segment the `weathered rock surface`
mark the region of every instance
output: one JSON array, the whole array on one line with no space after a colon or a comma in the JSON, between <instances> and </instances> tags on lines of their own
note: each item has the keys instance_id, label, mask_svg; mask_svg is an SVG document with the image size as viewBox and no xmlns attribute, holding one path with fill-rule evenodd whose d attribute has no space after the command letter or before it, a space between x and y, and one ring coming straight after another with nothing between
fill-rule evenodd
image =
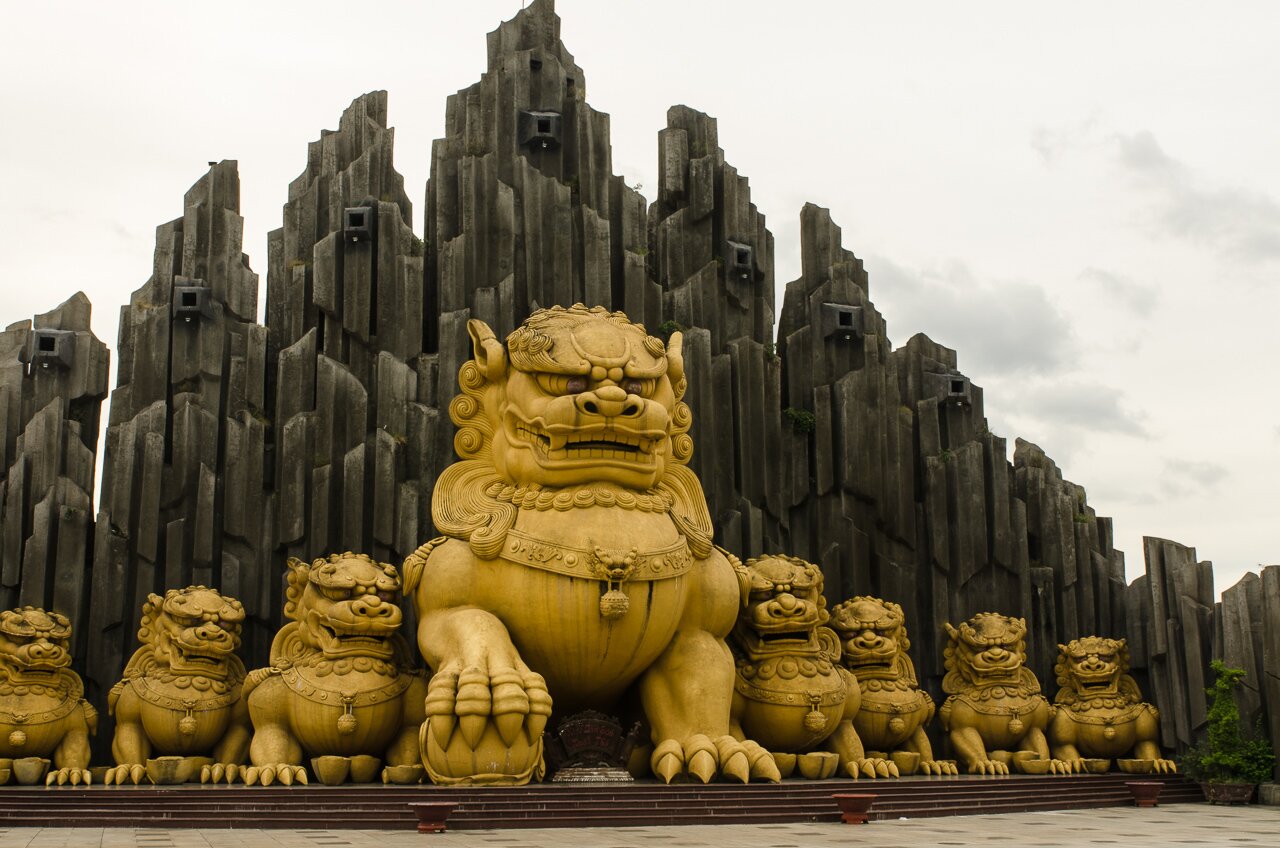
<instances>
[{"instance_id":1,"label":"weathered rock surface","mask_svg":"<svg viewBox=\"0 0 1280 848\"><path fill-rule=\"evenodd\" d=\"M92 546L93 520L92 510L101 404L107 393L109 352L90 330L90 302L83 293L78 292L54 310L12 325L0 333L0 609L29 605L59 611L69 618L76 641L71 654L83 663L89 593L85 575Z\"/></svg>"},{"instance_id":2,"label":"weathered rock surface","mask_svg":"<svg viewBox=\"0 0 1280 848\"><path fill-rule=\"evenodd\" d=\"M278 591L278 575L265 567L271 509L266 448L269 428L264 395L265 329L256 324L258 281L243 253L237 162L214 163L185 195L182 217L158 227L152 275L121 311L118 377L107 428L102 489L94 543L86 682L91 693L103 693L119 678L124 662L136 647L134 627L147 594L199 583L242 600L247 614L244 639L252 652L267 649L272 598Z\"/></svg>"}]
</instances>

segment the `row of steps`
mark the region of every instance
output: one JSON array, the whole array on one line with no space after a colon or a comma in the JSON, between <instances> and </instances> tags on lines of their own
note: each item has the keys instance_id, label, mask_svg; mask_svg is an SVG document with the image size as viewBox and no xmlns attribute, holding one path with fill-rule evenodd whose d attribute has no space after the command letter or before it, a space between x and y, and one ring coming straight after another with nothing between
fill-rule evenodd
<instances>
[{"instance_id":1,"label":"row of steps","mask_svg":"<svg viewBox=\"0 0 1280 848\"><path fill-rule=\"evenodd\" d=\"M877 794L870 818L879 819L1106 807L1132 804L1125 782L1134 776L1114 774L1047 777L919 777L882 781L859 780L785 781L780 784L663 785L649 780L625 785L547 784L522 787L349 786L263 787L185 785L170 787L0 787L0 823L9 827L102 827L352 829L413 829L417 821L407 804L414 801L447 801L459 805L447 821L450 829L635 826L819 822L840 820L831 795L839 791ZM1161 804L1204 800L1197 785L1179 776L1141 777L1164 782Z\"/></svg>"}]
</instances>

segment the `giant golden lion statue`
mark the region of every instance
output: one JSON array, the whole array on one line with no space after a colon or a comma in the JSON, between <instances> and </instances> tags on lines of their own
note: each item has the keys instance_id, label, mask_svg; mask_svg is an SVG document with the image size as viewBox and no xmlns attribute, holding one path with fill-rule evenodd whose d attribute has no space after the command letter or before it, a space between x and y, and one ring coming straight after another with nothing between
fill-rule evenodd
<instances>
[{"instance_id":1,"label":"giant golden lion statue","mask_svg":"<svg viewBox=\"0 0 1280 848\"><path fill-rule=\"evenodd\" d=\"M933 699L919 686L915 668L908 654L910 646L902 609L898 604L871 597L859 596L841 603L832 610L830 625L840 638L842 665L855 675L861 690L861 706L853 718L853 724L864 745L876 756L892 759L902 774L953 775L957 773L956 763L948 760L936 760L925 727L936 711Z\"/></svg>"},{"instance_id":2,"label":"giant golden lion statue","mask_svg":"<svg viewBox=\"0 0 1280 848\"><path fill-rule=\"evenodd\" d=\"M250 736L249 714L241 692L246 669L236 654L245 615L241 603L203 586L192 586L182 590L170 589L164 597L152 593L144 604L138 635L141 645L126 665L122 679L110 691L107 703L117 722L111 749L117 765L107 772L103 783L139 783L145 772L145 763L151 756L212 757L200 770L202 781L235 780L248 752Z\"/></svg>"},{"instance_id":3,"label":"giant golden lion statue","mask_svg":"<svg viewBox=\"0 0 1280 848\"><path fill-rule=\"evenodd\" d=\"M898 777L897 766L882 757L867 757L855 723L860 701L859 681L840 665L840 645L834 633L824 626L828 621L821 570L815 565L794 557L775 555L749 560L750 596L733 632L732 644L738 662L733 713L736 736L753 739L770 750L785 777L797 765L805 778L830 778L839 768L852 777Z\"/></svg>"},{"instance_id":4,"label":"giant golden lion statue","mask_svg":"<svg viewBox=\"0 0 1280 848\"><path fill-rule=\"evenodd\" d=\"M1173 761L1162 757L1157 741L1159 733L1159 715L1155 705L1144 703L1136 681L1129 675L1129 656L1126 640L1088 636L1060 646L1054 674L1060 687L1055 697L1056 714L1050 726L1049 737L1054 757L1070 764L1073 771L1081 771L1084 758L1119 758L1128 755L1133 759L1151 761L1151 771L1174 772L1177 768Z\"/></svg>"},{"instance_id":5,"label":"giant golden lion statue","mask_svg":"<svg viewBox=\"0 0 1280 848\"><path fill-rule=\"evenodd\" d=\"M69 620L62 614L29 607L0 612L0 758L38 758L52 759L52 766L46 777L46 784L89 783L90 736L97 730L97 713L83 697L83 684L79 676L69 669L71 628Z\"/></svg>"},{"instance_id":6,"label":"giant golden lion statue","mask_svg":"<svg viewBox=\"0 0 1280 848\"><path fill-rule=\"evenodd\" d=\"M986 611L955 627L945 624L950 640L943 654L946 671L942 688L949 696L939 712L942 728L949 734L950 744L971 774L1008 774L1010 762L1023 771L1027 759L1048 761L1048 772L1068 774L1071 766L1061 760L1051 759L1045 732L1053 712L1034 674L1026 667L1025 620Z\"/></svg>"},{"instance_id":7,"label":"giant golden lion statue","mask_svg":"<svg viewBox=\"0 0 1280 848\"><path fill-rule=\"evenodd\" d=\"M244 774L245 784L307 782L303 756L345 758L353 776L363 761L384 760L383 782L413 782L421 777L417 740L426 688L422 673L414 668L416 657L399 631L403 616L399 606L401 583L396 567L377 563L366 555L347 552L309 563L291 557L284 613L290 621L275 636L270 651L271 667L251 672L244 686L253 727L249 765Z\"/></svg>"},{"instance_id":8,"label":"giant golden lion statue","mask_svg":"<svg viewBox=\"0 0 1280 848\"><path fill-rule=\"evenodd\" d=\"M542 733L554 704L563 716L588 708L609 709L633 691L652 731L651 769L665 782L684 774L704 782L716 777L778 779L773 759L755 743L736 740L729 730L735 666L726 640L741 606L746 578L735 561L713 545L710 517L700 484L686 464L692 452L680 333L665 345L623 314L579 305L538 310L503 343L480 320L467 323L475 356L459 369L460 394L450 405L460 459L437 480L432 501L433 522L446 536L427 543L405 561L406 586L415 588L419 647L433 670L421 743L428 774L437 783L480 782L523 783L543 775Z\"/></svg>"}]
</instances>

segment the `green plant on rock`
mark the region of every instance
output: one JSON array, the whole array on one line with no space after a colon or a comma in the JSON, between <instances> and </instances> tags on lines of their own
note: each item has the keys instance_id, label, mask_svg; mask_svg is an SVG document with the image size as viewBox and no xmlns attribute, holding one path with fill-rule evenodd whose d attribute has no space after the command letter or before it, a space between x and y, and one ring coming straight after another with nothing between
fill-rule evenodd
<instances>
[{"instance_id":1,"label":"green plant on rock","mask_svg":"<svg viewBox=\"0 0 1280 848\"><path fill-rule=\"evenodd\" d=\"M689 328L674 320L667 320L657 327L656 334L664 343L669 342L671 336L677 332L683 332Z\"/></svg>"},{"instance_id":2,"label":"green plant on rock","mask_svg":"<svg viewBox=\"0 0 1280 848\"><path fill-rule=\"evenodd\" d=\"M1241 716L1232 692L1246 675L1243 669L1227 667L1221 660L1214 660L1210 666L1217 676L1213 685L1206 690L1210 700L1207 722L1208 732L1207 739L1192 748L1179 758L1179 769L1193 778L1208 783L1233 783L1258 784L1271 780L1275 761L1271 746L1259 726L1249 738L1243 734Z\"/></svg>"},{"instance_id":3,"label":"green plant on rock","mask_svg":"<svg viewBox=\"0 0 1280 848\"><path fill-rule=\"evenodd\" d=\"M789 407L784 410L784 415L788 420L794 432L801 434L807 434L814 431L816 424L816 416L812 413L805 410Z\"/></svg>"},{"instance_id":4,"label":"green plant on rock","mask_svg":"<svg viewBox=\"0 0 1280 848\"><path fill-rule=\"evenodd\" d=\"M945 464L948 463L952 460L953 456L951 449L943 448L938 455L939 461Z\"/></svg>"}]
</instances>

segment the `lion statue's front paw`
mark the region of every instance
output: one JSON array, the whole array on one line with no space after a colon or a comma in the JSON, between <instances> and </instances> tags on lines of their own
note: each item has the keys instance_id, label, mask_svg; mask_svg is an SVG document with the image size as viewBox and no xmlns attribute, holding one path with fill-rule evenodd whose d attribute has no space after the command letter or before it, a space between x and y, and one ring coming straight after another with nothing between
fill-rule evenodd
<instances>
[{"instance_id":1,"label":"lion statue's front paw","mask_svg":"<svg viewBox=\"0 0 1280 848\"><path fill-rule=\"evenodd\" d=\"M919 772L926 775L949 776L958 775L959 771L955 761L949 760L928 760L921 762L918 768Z\"/></svg>"},{"instance_id":2,"label":"lion statue's front paw","mask_svg":"<svg viewBox=\"0 0 1280 848\"><path fill-rule=\"evenodd\" d=\"M434 782L527 783L542 766L542 734L551 712L551 699L541 675L511 666L490 668L471 666L458 671L443 670L431 678L425 703L426 720L419 735L428 774Z\"/></svg>"},{"instance_id":3,"label":"lion statue's front paw","mask_svg":"<svg viewBox=\"0 0 1280 848\"><path fill-rule=\"evenodd\" d=\"M986 775L1009 775L1009 765L1006 763L995 760L977 760L969 764L968 771L971 774Z\"/></svg>"},{"instance_id":4,"label":"lion statue's front paw","mask_svg":"<svg viewBox=\"0 0 1280 848\"><path fill-rule=\"evenodd\" d=\"M234 763L215 763L211 765L206 765L201 768L200 780L201 784L212 783L220 783L224 781L228 784L232 784L241 774L244 766Z\"/></svg>"},{"instance_id":5,"label":"lion statue's front paw","mask_svg":"<svg viewBox=\"0 0 1280 848\"><path fill-rule=\"evenodd\" d=\"M782 779L771 754L753 741L740 741L727 734L714 740L704 735L693 735L683 741L668 739L657 744L651 757L651 767L655 775L668 784L682 774L702 783L708 783L719 775L744 784L753 778L776 783Z\"/></svg>"},{"instance_id":6,"label":"lion statue's front paw","mask_svg":"<svg viewBox=\"0 0 1280 848\"><path fill-rule=\"evenodd\" d=\"M259 766L249 766L243 769L243 781L246 786L260 785L269 786L278 780L282 785L292 785L296 783L303 785L309 785L306 771L303 766L286 763L278 763Z\"/></svg>"},{"instance_id":7,"label":"lion statue's front paw","mask_svg":"<svg viewBox=\"0 0 1280 848\"><path fill-rule=\"evenodd\" d=\"M47 786L71 784L76 785L83 784L88 785L91 781L91 774L87 769L73 768L62 768L60 769L52 769L47 773L45 782Z\"/></svg>"},{"instance_id":8,"label":"lion statue's front paw","mask_svg":"<svg viewBox=\"0 0 1280 848\"><path fill-rule=\"evenodd\" d=\"M864 759L853 759L845 763L844 767L847 774L854 779L863 778L878 778L899 777L900 773L896 764L891 760L879 758L866 758Z\"/></svg>"},{"instance_id":9,"label":"lion statue's front paw","mask_svg":"<svg viewBox=\"0 0 1280 848\"><path fill-rule=\"evenodd\" d=\"M109 769L103 780L104 786L132 784L136 785L145 781L149 783L149 778L147 778L145 765L139 763L121 764Z\"/></svg>"}]
</instances>

